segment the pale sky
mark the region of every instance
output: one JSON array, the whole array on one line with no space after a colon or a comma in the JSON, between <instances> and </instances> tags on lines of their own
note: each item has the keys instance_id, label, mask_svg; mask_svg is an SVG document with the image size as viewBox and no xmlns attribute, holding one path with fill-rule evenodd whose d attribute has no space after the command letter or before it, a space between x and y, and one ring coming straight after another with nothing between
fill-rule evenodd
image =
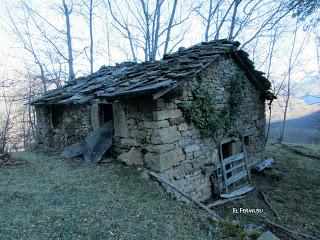
<instances>
[{"instance_id":1,"label":"pale sky","mask_svg":"<svg viewBox=\"0 0 320 240\"><path fill-rule=\"evenodd\" d=\"M5 6L9 1L10 11L14 16L19 16L19 12L12 7L17 1L0 0L0 8L1 13L0 22L1 31L0 38L0 43L1 47L0 52L0 68L2 76L11 76L15 75L15 71L23 72L25 67L23 59L31 57L22 47L21 43L15 41L12 33L8 33L3 30L3 26L9 30L5 14L6 11ZM293 72L293 80L298 82L304 78L319 75L319 71L316 59L316 47L313 34L311 34L310 41L306 42L301 52L297 61L297 66ZM104 23L108 21L101 10L94 19L95 23L94 36L98 42L95 46L95 70L98 70L101 65L108 65L109 59L108 60L106 41L106 26ZM272 78L280 80L288 68L287 64L292 42L292 34L289 32L280 39L276 46L277 53L274 59L274 63L272 67ZM79 17L72 15L71 18L74 48L78 51L82 51L88 44L87 37L86 38L88 29L86 23ZM111 41L111 49L112 63L126 61L128 60L128 56L118 47L129 49L128 41L120 37L115 29L111 29L110 33ZM50 22L58 28L63 29L64 24L62 16L58 15L54 8L49 9L47 1L37 0L30 0L32 7L40 13ZM187 47L201 41L203 36L203 27L199 19L192 15L188 22L190 29L184 40L179 46ZM261 64L268 49L268 45L262 37L255 58L255 65L264 71L265 69ZM75 69L78 77L88 72L89 68L88 61L83 57L77 57L75 53ZM306 33L299 29L296 45L298 49ZM289 18L288 28L294 29L294 24L295 20ZM50 7L55 3L58 7L61 1L57 0L50 1ZM243 42L245 39L235 39ZM247 34L250 35L249 29ZM37 34L32 37L36 38ZM251 59L254 57L250 54Z\"/></svg>"}]
</instances>

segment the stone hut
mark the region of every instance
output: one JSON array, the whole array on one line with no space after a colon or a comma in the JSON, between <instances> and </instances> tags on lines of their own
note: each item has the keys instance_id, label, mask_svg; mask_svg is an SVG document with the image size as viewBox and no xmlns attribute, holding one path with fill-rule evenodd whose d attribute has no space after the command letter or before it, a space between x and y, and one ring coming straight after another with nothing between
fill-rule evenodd
<instances>
[{"instance_id":1,"label":"stone hut","mask_svg":"<svg viewBox=\"0 0 320 240\"><path fill-rule=\"evenodd\" d=\"M91 132L97 129L109 120L113 120L112 146L110 150L120 160L130 165L139 165L143 168L156 172L195 198L201 200L208 199L214 194L226 192L232 188L237 188L237 184L248 177L250 168L264 159L265 135L265 100L272 100L273 96L269 91L270 83L261 72L255 70L253 64L243 50L238 50L240 43L221 40L195 45L189 48L181 48L175 53L164 55L162 60L138 63L124 62L115 66L101 67L100 70L89 76L79 78L57 89L49 91L32 102L37 112L38 146L58 149L81 141Z\"/></svg>"}]
</instances>

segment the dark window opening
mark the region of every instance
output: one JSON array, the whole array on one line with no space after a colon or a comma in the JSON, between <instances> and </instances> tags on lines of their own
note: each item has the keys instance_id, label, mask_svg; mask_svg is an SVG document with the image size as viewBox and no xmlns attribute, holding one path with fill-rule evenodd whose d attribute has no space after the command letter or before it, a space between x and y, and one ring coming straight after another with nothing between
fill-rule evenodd
<instances>
[{"instance_id":1,"label":"dark window opening","mask_svg":"<svg viewBox=\"0 0 320 240\"><path fill-rule=\"evenodd\" d=\"M51 109L51 119L52 127L54 128L58 126L62 121L62 107L60 106L52 106Z\"/></svg>"},{"instance_id":2,"label":"dark window opening","mask_svg":"<svg viewBox=\"0 0 320 240\"><path fill-rule=\"evenodd\" d=\"M247 146L250 144L249 140L249 136L245 136L244 139L244 145Z\"/></svg>"},{"instance_id":3,"label":"dark window opening","mask_svg":"<svg viewBox=\"0 0 320 240\"><path fill-rule=\"evenodd\" d=\"M231 164L227 164L225 167L226 170L229 170L231 168ZM226 174L227 178L231 177L232 176L232 172L230 172Z\"/></svg>"},{"instance_id":4,"label":"dark window opening","mask_svg":"<svg viewBox=\"0 0 320 240\"><path fill-rule=\"evenodd\" d=\"M102 104L100 105L99 106L99 112L100 126L103 125L103 124L109 122L107 121L113 120L113 111L112 104Z\"/></svg>"},{"instance_id":5,"label":"dark window opening","mask_svg":"<svg viewBox=\"0 0 320 240\"><path fill-rule=\"evenodd\" d=\"M222 144L222 158L225 159L231 156L241 152L241 146L240 141L232 141ZM234 162L226 164L225 166L225 170L227 171L232 168L238 164L238 161L234 161ZM229 179L232 175L232 171L231 171L226 174L227 179L228 177Z\"/></svg>"},{"instance_id":6,"label":"dark window opening","mask_svg":"<svg viewBox=\"0 0 320 240\"><path fill-rule=\"evenodd\" d=\"M227 142L229 143L222 144L222 151L223 159L227 158L232 155L232 142Z\"/></svg>"}]
</instances>

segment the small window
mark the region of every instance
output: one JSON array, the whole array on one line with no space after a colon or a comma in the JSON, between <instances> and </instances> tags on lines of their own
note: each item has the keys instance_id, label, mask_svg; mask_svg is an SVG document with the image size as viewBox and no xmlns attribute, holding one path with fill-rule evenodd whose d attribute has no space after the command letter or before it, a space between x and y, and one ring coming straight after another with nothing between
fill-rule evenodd
<instances>
[{"instance_id":1,"label":"small window","mask_svg":"<svg viewBox=\"0 0 320 240\"><path fill-rule=\"evenodd\" d=\"M113 111L112 104L100 104L99 107L99 114L100 126L104 124L105 123L106 123L111 120L113 120Z\"/></svg>"},{"instance_id":2,"label":"small window","mask_svg":"<svg viewBox=\"0 0 320 240\"><path fill-rule=\"evenodd\" d=\"M225 159L233 155L241 152L241 148L240 141L234 141L235 140L222 144L222 158ZM225 165L225 170L227 170L231 169L234 165L235 164L234 162ZM230 177L232 176L232 172L229 172L226 174L228 179Z\"/></svg>"},{"instance_id":3,"label":"small window","mask_svg":"<svg viewBox=\"0 0 320 240\"><path fill-rule=\"evenodd\" d=\"M228 142L224 144L222 144L222 151L223 159L227 158L232 155L232 142Z\"/></svg>"},{"instance_id":4,"label":"small window","mask_svg":"<svg viewBox=\"0 0 320 240\"><path fill-rule=\"evenodd\" d=\"M62 122L62 107L60 106L52 106L51 109L51 119L52 127L55 128Z\"/></svg>"},{"instance_id":5,"label":"small window","mask_svg":"<svg viewBox=\"0 0 320 240\"><path fill-rule=\"evenodd\" d=\"M245 136L244 139L244 145L247 146L249 145L250 141L249 140L249 136Z\"/></svg>"}]
</instances>

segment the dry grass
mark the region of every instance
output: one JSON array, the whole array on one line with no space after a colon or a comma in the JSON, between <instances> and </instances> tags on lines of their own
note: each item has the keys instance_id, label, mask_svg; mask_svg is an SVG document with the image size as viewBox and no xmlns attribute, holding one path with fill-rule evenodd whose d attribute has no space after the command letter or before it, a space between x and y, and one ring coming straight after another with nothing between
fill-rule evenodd
<instances>
[{"instance_id":1,"label":"dry grass","mask_svg":"<svg viewBox=\"0 0 320 240\"><path fill-rule=\"evenodd\" d=\"M253 224L252 228L258 227L262 227L263 231L267 229L264 220L268 219L278 223L291 226L294 230L303 232L315 236L320 236L320 184L320 161L295 154L282 148L278 145L267 147L266 155L273 157L275 161L271 169L266 170L264 173L253 176L253 185L257 188L242 199L218 208L218 211L225 219L236 220L243 226L248 226ZM263 214L232 214L232 208L255 208L264 209ZM281 220L277 220L273 213L263 200L262 195L258 192L262 190L265 192L272 205L277 211L280 216ZM282 235L274 229L271 230L283 239L287 239Z\"/></svg>"},{"instance_id":2,"label":"dry grass","mask_svg":"<svg viewBox=\"0 0 320 240\"><path fill-rule=\"evenodd\" d=\"M188 205L184 205L169 198L158 185L141 179L139 170L113 163L108 165L91 166L79 161L62 159L29 153L19 153L14 155L15 159L25 164L9 166L0 166L0 239L241 239L250 235L250 239L255 239L261 231L268 229L265 225L264 219L266 218L278 223L292 226L296 230L316 236L320 236L320 211L320 161L300 156L275 145L267 147L267 156L274 156L275 162L271 169L253 177L253 185L257 188L243 199L215 208L226 221L222 222L218 226L208 220L208 216L203 212ZM232 214L232 208L261 208L265 210L262 214ZM281 217L281 221L277 220L273 213L261 198L260 190L264 191ZM287 239L274 229L270 229L282 239ZM313 145L311 149L319 149Z\"/></svg>"},{"instance_id":3,"label":"dry grass","mask_svg":"<svg viewBox=\"0 0 320 240\"><path fill-rule=\"evenodd\" d=\"M57 158L27 153L14 154L16 159L27 160L26 164L0 168L0 239L149 239L215 239L210 235L215 235L215 228L207 222L207 215L203 212L188 205L183 205L163 194L159 186L148 182L139 177L139 171L116 164L96 166L91 166L82 162L68 161Z\"/></svg>"}]
</instances>

